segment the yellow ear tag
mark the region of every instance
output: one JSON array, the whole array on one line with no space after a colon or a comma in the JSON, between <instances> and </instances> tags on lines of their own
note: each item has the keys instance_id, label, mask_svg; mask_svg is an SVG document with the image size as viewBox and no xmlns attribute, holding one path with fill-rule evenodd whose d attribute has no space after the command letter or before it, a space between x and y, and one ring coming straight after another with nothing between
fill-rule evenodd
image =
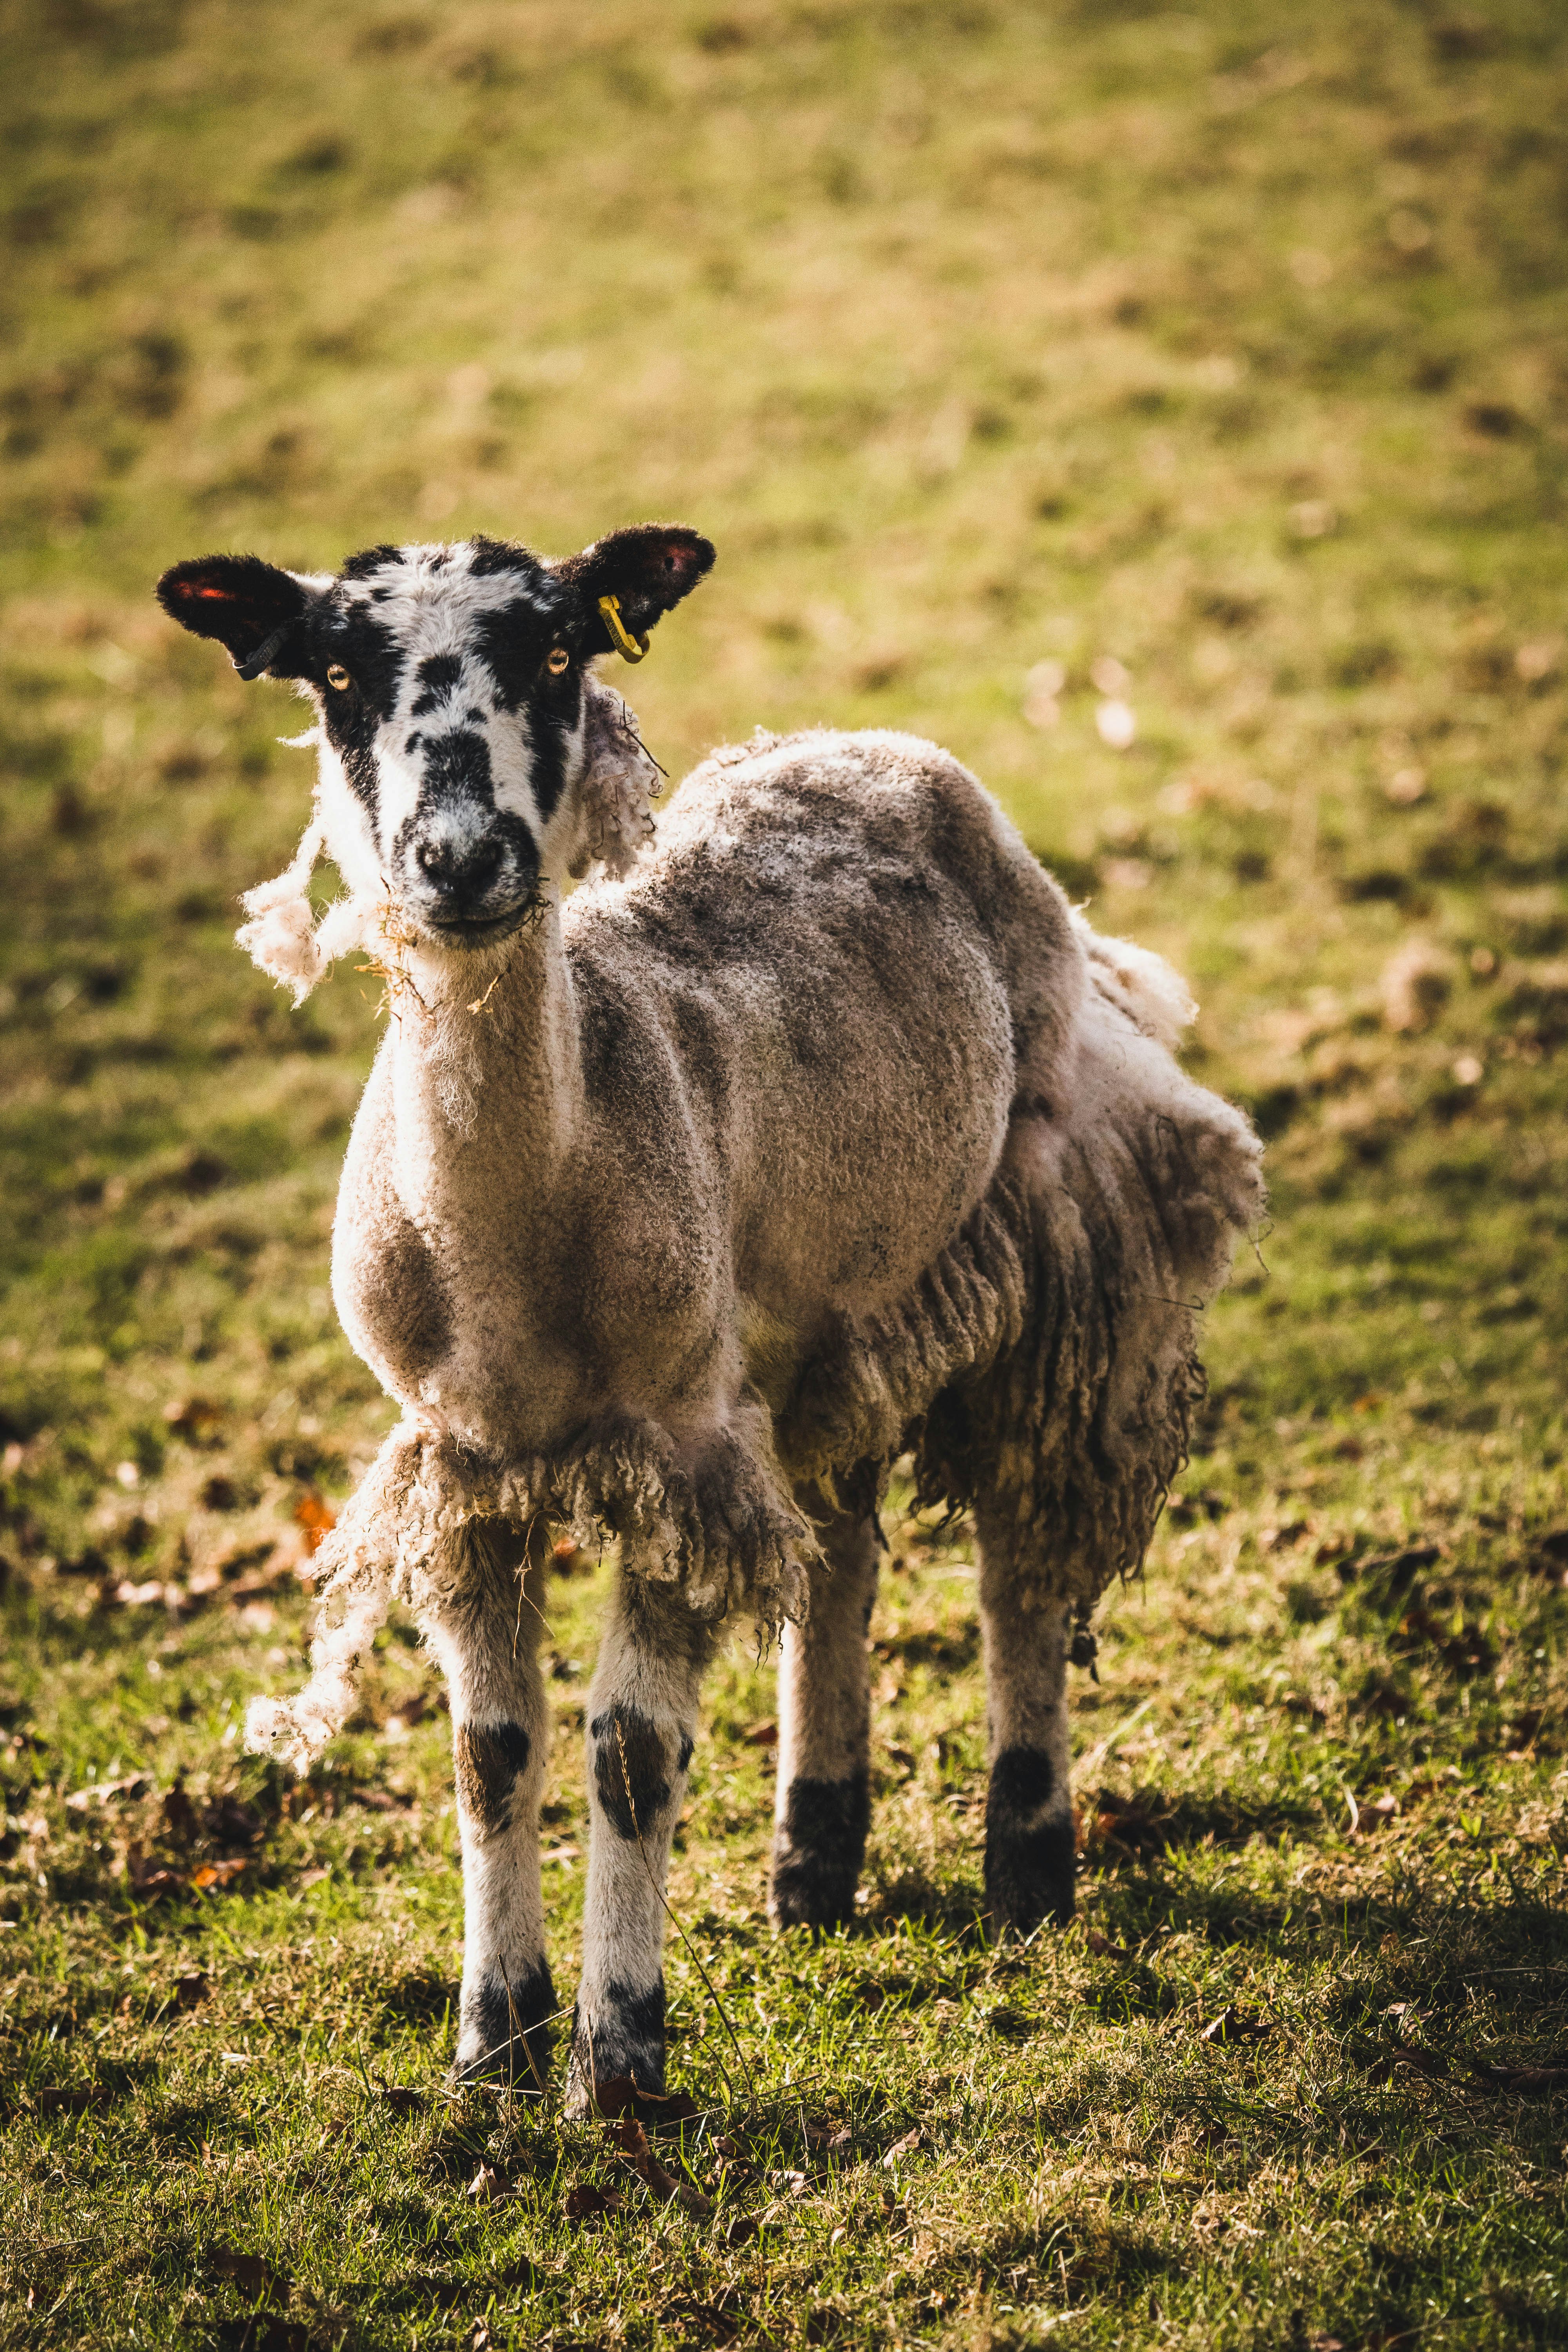
<instances>
[{"instance_id":1,"label":"yellow ear tag","mask_svg":"<svg viewBox=\"0 0 1568 2352\"><path fill-rule=\"evenodd\" d=\"M639 663L650 650L647 634L635 635L627 630L622 619L618 597L607 595L598 599L598 609L616 650L629 663Z\"/></svg>"}]
</instances>

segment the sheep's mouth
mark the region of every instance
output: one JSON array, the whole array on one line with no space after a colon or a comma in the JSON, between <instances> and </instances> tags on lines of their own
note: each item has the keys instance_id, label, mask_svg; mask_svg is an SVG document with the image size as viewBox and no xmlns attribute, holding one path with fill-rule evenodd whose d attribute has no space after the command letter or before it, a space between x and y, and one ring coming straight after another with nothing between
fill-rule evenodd
<instances>
[{"instance_id":1,"label":"sheep's mouth","mask_svg":"<svg viewBox=\"0 0 1568 2352\"><path fill-rule=\"evenodd\" d=\"M444 943L465 948L479 948L498 944L510 937L526 921L535 902L531 895L497 916L469 918L426 916L425 920L430 930Z\"/></svg>"}]
</instances>

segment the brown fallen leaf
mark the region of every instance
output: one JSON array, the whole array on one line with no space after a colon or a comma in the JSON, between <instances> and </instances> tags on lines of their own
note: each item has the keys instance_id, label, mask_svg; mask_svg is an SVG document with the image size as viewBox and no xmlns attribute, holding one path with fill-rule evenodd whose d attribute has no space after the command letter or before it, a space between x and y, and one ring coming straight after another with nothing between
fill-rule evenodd
<instances>
[{"instance_id":1,"label":"brown fallen leaf","mask_svg":"<svg viewBox=\"0 0 1568 2352\"><path fill-rule=\"evenodd\" d=\"M481 2162L468 2184L466 2194L476 2203L494 2202L510 2193L511 2185L506 2177L490 2165Z\"/></svg>"},{"instance_id":2,"label":"brown fallen leaf","mask_svg":"<svg viewBox=\"0 0 1568 2352\"><path fill-rule=\"evenodd\" d=\"M490 2274L493 2284L498 2286L521 2288L531 2292L540 2285L544 2275L540 2267L531 2258L522 2255L500 2266Z\"/></svg>"},{"instance_id":3,"label":"brown fallen leaf","mask_svg":"<svg viewBox=\"0 0 1568 2352\"><path fill-rule=\"evenodd\" d=\"M689 2211L705 2212L710 2210L710 2200L671 2174L653 2154L643 2125L632 2115L604 2124L605 2137L647 2188L665 2202L677 2198Z\"/></svg>"},{"instance_id":4,"label":"brown fallen leaf","mask_svg":"<svg viewBox=\"0 0 1568 2352\"><path fill-rule=\"evenodd\" d=\"M223 1858L199 1865L190 1875L189 1885L200 1893L224 1888L250 1865L250 1856Z\"/></svg>"},{"instance_id":5,"label":"brown fallen leaf","mask_svg":"<svg viewBox=\"0 0 1568 2352\"><path fill-rule=\"evenodd\" d=\"M1168 1842L1166 1829L1143 1802L1102 1789L1092 1801L1091 1839L1118 1845L1132 1854L1148 1857L1163 1852Z\"/></svg>"},{"instance_id":6,"label":"brown fallen leaf","mask_svg":"<svg viewBox=\"0 0 1568 2352\"><path fill-rule=\"evenodd\" d=\"M1452 2069L1448 2062L1435 2053L1412 2050L1399 2053L1399 2062L1434 2081L1449 2081L1452 2076Z\"/></svg>"},{"instance_id":7,"label":"brown fallen leaf","mask_svg":"<svg viewBox=\"0 0 1568 2352\"><path fill-rule=\"evenodd\" d=\"M757 1748L771 1748L777 1745L779 1726L776 1718L765 1718L750 1725L742 1735L742 1744Z\"/></svg>"},{"instance_id":8,"label":"brown fallen leaf","mask_svg":"<svg viewBox=\"0 0 1568 2352\"><path fill-rule=\"evenodd\" d=\"M150 1900L185 1891L185 1881L182 1874L156 1863L133 1842L127 1853L127 1873L132 1893L141 1900Z\"/></svg>"},{"instance_id":9,"label":"brown fallen leaf","mask_svg":"<svg viewBox=\"0 0 1568 2352\"><path fill-rule=\"evenodd\" d=\"M679 2124L697 2118L702 2111L686 2092L658 2094L642 2089L631 2076L620 2075L596 2079L593 2094L595 2105L601 2116L609 2119L632 2116L653 2125Z\"/></svg>"},{"instance_id":10,"label":"brown fallen leaf","mask_svg":"<svg viewBox=\"0 0 1568 2352\"><path fill-rule=\"evenodd\" d=\"M293 1515L296 1523L303 1531L311 1551L315 1551L336 1525L336 1512L329 1502L318 1493L310 1491L303 1495L296 1505Z\"/></svg>"},{"instance_id":11,"label":"brown fallen leaf","mask_svg":"<svg viewBox=\"0 0 1568 2352\"><path fill-rule=\"evenodd\" d=\"M377 2085L376 2094L383 2104L394 2115L405 2116L420 2113L426 2103L424 2094L413 2088L395 2085Z\"/></svg>"},{"instance_id":12,"label":"brown fallen leaf","mask_svg":"<svg viewBox=\"0 0 1568 2352\"><path fill-rule=\"evenodd\" d=\"M1206 2042L1224 2043L1241 2043L1260 2042L1271 2036L1275 2030L1272 2023L1263 2019L1247 2015L1230 2004L1200 2031L1199 2039Z\"/></svg>"},{"instance_id":13,"label":"brown fallen leaf","mask_svg":"<svg viewBox=\"0 0 1568 2352\"><path fill-rule=\"evenodd\" d=\"M849 2126L832 2121L817 2124L808 2120L805 2123L805 2136L809 2146L832 2150L839 2149L848 2145L852 2137Z\"/></svg>"},{"instance_id":14,"label":"brown fallen leaf","mask_svg":"<svg viewBox=\"0 0 1568 2352\"><path fill-rule=\"evenodd\" d=\"M195 1971L181 1976L175 1979L172 1997L176 2007L184 2011L191 2011L198 2006L209 1989L209 1980L205 1973Z\"/></svg>"},{"instance_id":15,"label":"brown fallen leaf","mask_svg":"<svg viewBox=\"0 0 1568 2352\"><path fill-rule=\"evenodd\" d=\"M921 2127L917 2126L910 2130L886 2150L881 2160L883 2168L891 2170L901 2158L914 2153L920 2147L922 2136Z\"/></svg>"},{"instance_id":16,"label":"brown fallen leaf","mask_svg":"<svg viewBox=\"0 0 1568 2352\"><path fill-rule=\"evenodd\" d=\"M1485 2066L1476 2070L1478 2078L1490 2089L1527 2094L1542 2094L1568 2086L1568 2066L1560 2063L1542 2066Z\"/></svg>"},{"instance_id":17,"label":"brown fallen leaf","mask_svg":"<svg viewBox=\"0 0 1568 2352\"><path fill-rule=\"evenodd\" d=\"M253 2296L266 2295L269 2300L288 2304L291 2283L263 2257L219 2243L210 2251L209 2259L213 2269L237 2285L244 2294Z\"/></svg>"},{"instance_id":18,"label":"brown fallen leaf","mask_svg":"<svg viewBox=\"0 0 1568 2352\"><path fill-rule=\"evenodd\" d=\"M1086 1942L1089 1951L1099 1957L1131 1961L1136 1957L1131 1950L1119 1945L1097 1931L1091 1929L1087 1932Z\"/></svg>"},{"instance_id":19,"label":"brown fallen leaf","mask_svg":"<svg viewBox=\"0 0 1568 2352\"><path fill-rule=\"evenodd\" d=\"M570 2221L578 2222L618 2210L623 2200L618 2191L600 2189L590 2184L579 2183L568 2190L564 2202L565 2218Z\"/></svg>"}]
</instances>

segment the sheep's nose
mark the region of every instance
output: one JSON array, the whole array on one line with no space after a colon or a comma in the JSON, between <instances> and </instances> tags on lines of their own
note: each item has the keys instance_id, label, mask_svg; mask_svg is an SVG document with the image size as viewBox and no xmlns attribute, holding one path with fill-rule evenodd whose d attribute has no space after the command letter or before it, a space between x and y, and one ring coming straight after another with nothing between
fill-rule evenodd
<instances>
[{"instance_id":1,"label":"sheep's nose","mask_svg":"<svg viewBox=\"0 0 1568 2352\"><path fill-rule=\"evenodd\" d=\"M496 876L501 861L502 845L492 836L483 835L468 840L456 839L443 833L421 837L415 845L416 861L427 880L448 898L473 897L487 888Z\"/></svg>"}]
</instances>

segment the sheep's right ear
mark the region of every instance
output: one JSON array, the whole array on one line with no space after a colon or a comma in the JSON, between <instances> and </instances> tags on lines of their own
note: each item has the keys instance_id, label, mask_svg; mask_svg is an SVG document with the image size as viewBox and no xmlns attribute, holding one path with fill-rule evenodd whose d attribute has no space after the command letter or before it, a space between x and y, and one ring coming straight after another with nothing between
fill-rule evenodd
<instances>
[{"instance_id":1,"label":"sheep's right ear","mask_svg":"<svg viewBox=\"0 0 1568 2352\"><path fill-rule=\"evenodd\" d=\"M216 555L189 560L172 568L159 581L156 593L163 610L189 632L224 644L241 677L250 680L268 671L280 677L302 675L301 645L289 645L309 608L307 590L294 575L255 556Z\"/></svg>"}]
</instances>

